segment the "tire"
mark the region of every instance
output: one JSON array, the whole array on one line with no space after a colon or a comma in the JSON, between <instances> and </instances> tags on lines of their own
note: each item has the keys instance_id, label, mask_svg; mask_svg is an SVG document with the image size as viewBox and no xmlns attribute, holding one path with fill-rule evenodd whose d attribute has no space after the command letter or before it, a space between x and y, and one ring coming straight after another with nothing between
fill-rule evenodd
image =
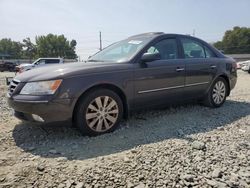
<instances>
[{"instance_id":1,"label":"tire","mask_svg":"<svg viewBox=\"0 0 250 188\"><path fill-rule=\"evenodd\" d=\"M114 92L110 90L106 89L97 89L91 91L82 97L77 105L76 110L76 116L75 120L76 126L81 132L83 135L94 136L114 131L117 127L122 119L123 113L123 104L119 96Z\"/></svg>"},{"instance_id":2,"label":"tire","mask_svg":"<svg viewBox=\"0 0 250 188\"><path fill-rule=\"evenodd\" d=\"M203 103L205 104L203 105L210 107L215 108L219 107L223 105L226 99L227 95L229 89L228 84L224 78L220 77L219 76L214 82L208 92Z\"/></svg>"}]
</instances>

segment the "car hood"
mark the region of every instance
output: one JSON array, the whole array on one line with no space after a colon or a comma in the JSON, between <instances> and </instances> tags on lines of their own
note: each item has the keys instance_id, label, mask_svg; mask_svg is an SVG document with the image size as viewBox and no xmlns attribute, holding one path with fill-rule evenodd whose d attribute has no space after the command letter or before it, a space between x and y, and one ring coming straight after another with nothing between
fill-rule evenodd
<instances>
[{"instance_id":1,"label":"car hood","mask_svg":"<svg viewBox=\"0 0 250 188\"><path fill-rule=\"evenodd\" d=\"M22 82L26 82L39 81L45 80L62 79L70 77L79 76L83 76L89 74L104 72L117 71L125 69L127 69L130 64L128 63L115 63L95 62L87 63L79 62L75 62L77 63L72 63L55 65L47 66L30 70L17 75L15 78L16 79Z\"/></svg>"},{"instance_id":2,"label":"car hood","mask_svg":"<svg viewBox=\"0 0 250 188\"><path fill-rule=\"evenodd\" d=\"M20 64L19 67L31 67L33 65L31 64L26 63L24 64Z\"/></svg>"}]
</instances>

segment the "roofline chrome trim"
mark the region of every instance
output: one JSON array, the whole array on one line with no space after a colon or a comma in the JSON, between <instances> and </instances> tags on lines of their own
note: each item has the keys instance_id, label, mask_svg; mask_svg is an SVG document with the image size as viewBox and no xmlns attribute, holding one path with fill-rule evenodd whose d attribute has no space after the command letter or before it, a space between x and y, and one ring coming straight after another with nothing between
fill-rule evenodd
<instances>
[{"instance_id":1,"label":"roofline chrome trim","mask_svg":"<svg viewBox=\"0 0 250 188\"><path fill-rule=\"evenodd\" d=\"M150 90L138 91L138 94L146 93L153 92L161 91L165 90L174 89L186 87L188 87L207 84L210 82L199 82L201 83L197 83L185 85L176 86L164 88L152 89Z\"/></svg>"}]
</instances>

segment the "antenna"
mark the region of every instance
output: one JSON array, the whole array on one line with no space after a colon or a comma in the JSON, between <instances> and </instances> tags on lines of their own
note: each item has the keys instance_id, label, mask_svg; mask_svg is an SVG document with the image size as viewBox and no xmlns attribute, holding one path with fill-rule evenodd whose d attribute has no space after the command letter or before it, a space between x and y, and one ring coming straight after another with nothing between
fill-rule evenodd
<instances>
[{"instance_id":1,"label":"antenna","mask_svg":"<svg viewBox=\"0 0 250 188\"><path fill-rule=\"evenodd\" d=\"M195 36L195 29L193 29L193 33L192 36Z\"/></svg>"},{"instance_id":2,"label":"antenna","mask_svg":"<svg viewBox=\"0 0 250 188\"><path fill-rule=\"evenodd\" d=\"M99 34L100 46L99 50L102 51L102 34L100 30Z\"/></svg>"}]
</instances>

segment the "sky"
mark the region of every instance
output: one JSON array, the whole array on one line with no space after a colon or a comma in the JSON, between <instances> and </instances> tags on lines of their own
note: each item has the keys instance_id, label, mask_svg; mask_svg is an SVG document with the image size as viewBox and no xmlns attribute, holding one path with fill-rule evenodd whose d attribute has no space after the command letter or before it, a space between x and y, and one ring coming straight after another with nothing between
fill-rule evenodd
<instances>
[{"instance_id":1,"label":"sky","mask_svg":"<svg viewBox=\"0 0 250 188\"><path fill-rule=\"evenodd\" d=\"M75 39L77 43L76 51L81 59L85 59L90 55L98 51L99 45L99 31L102 31L103 47L112 43L136 34L148 32L161 31L166 33L193 34L197 37L209 42L214 42L221 40L225 31L231 29L235 26L250 27L250 0L0 0L0 38L11 38L12 40L21 41L25 38L30 37L33 42L36 35L57 34L63 34L70 40Z\"/></svg>"}]
</instances>

